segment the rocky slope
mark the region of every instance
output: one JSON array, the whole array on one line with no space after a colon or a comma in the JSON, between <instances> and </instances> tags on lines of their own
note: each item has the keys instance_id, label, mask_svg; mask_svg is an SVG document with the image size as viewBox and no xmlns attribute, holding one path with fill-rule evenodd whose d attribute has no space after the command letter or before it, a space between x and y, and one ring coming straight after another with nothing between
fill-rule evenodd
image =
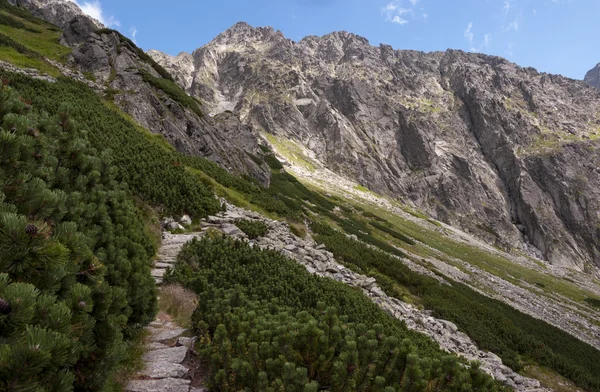
<instances>
[{"instance_id":1,"label":"rocky slope","mask_svg":"<svg viewBox=\"0 0 600 392\"><path fill-rule=\"evenodd\" d=\"M584 270L593 264L600 265L599 219L600 182L598 140L600 133L600 92L580 82L519 67L501 58L455 51L429 53L395 50L387 45L371 46L366 39L346 32L337 32L320 37L310 36L296 43L271 28L254 28L244 23L238 23L198 50L172 57L153 50L148 54L169 70L188 92L203 99L211 115L232 111L245 123L265 132L300 143L312 160L375 191L409 201L438 219L471 232L503 249L519 248L526 252L532 243L552 263Z\"/></svg>"},{"instance_id":2,"label":"rocky slope","mask_svg":"<svg viewBox=\"0 0 600 392\"><path fill-rule=\"evenodd\" d=\"M97 28L106 27L97 20L86 15L75 2L66 0L7 0L10 4L29 9L33 15L49 22L59 27L64 28L70 25L75 18L84 20Z\"/></svg>"},{"instance_id":3,"label":"rocky slope","mask_svg":"<svg viewBox=\"0 0 600 392\"><path fill-rule=\"evenodd\" d=\"M75 3L65 0L10 0L15 4L31 9L32 13L63 29L62 43L73 49L68 61L69 66L92 79L99 92L112 99L119 108L129 115L139 124L157 135L161 135L180 152L209 158L232 172L251 175L265 185L269 184L269 170L266 164L257 162L261 152L258 146L258 138L251 126L241 123L236 116L226 113L213 117L205 116L200 103L185 104L172 90L179 90L186 97L176 84L167 79L169 75L149 57L129 40L117 32L105 28L97 21L84 14Z\"/></svg>"},{"instance_id":4,"label":"rocky slope","mask_svg":"<svg viewBox=\"0 0 600 392\"><path fill-rule=\"evenodd\" d=\"M600 63L599 62L594 68L587 72L584 78L584 82L593 87L599 88L600 90Z\"/></svg>"}]
</instances>

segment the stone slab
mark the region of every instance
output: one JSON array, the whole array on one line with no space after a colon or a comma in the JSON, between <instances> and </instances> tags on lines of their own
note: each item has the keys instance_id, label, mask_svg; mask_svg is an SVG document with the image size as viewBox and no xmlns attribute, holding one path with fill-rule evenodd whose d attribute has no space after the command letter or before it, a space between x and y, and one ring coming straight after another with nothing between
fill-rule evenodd
<instances>
[{"instance_id":1,"label":"stone slab","mask_svg":"<svg viewBox=\"0 0 600 392\"><path fill-rule=\"evenodd\" d=\"M175 378L164 378L166 379L150 380L134 380L129 383L125 389L128 392L190 392L190 380L179 379Z\"/></svg>"},{"instance_id":2,"label":"stone slab","mask_svg":"<svg viewBox=\"0 0 600 392\"><path fill-rule=\"evenodd\" d=\"M168 362L176 364L181 364L184 360L187 354L188 348L184 346L174 347L170 348L153 350L146 352L143 356L143 360L147 362Z\"/></svg>"}]
</instances>

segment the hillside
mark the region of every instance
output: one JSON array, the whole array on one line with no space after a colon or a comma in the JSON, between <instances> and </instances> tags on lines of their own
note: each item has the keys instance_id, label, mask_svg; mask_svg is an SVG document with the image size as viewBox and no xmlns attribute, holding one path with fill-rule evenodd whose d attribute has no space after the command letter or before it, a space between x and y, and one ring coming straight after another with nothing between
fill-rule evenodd
<instances>
[{"instance_id":1,"label":"hillside","mask_svg":"<svg viewBox=\"0 0 600 392\"><path fill-rule=\"evenodd\" d=\"M157 313L154 281L182 286L197 295L192 318L185 320L199 338L191 354L197 376L209 390L385 391L416 390L537 391L600 390L600 286L588 251L587 223L578 221L577 232L562 220L585 204L591 210L596 186L593 172L578 190L579 199L560 216L549 200L567 195L537 193L541 241L561 235L545 255L576 253L576 262L550 262L509 225L505 231L479 220L472 229L463 210L456 194L475 198L502 219L510 219L496 199L510 204L500 183L502 161L492 162L493 153L467 143L428 151L426 133L438 129L429 122L452 121L451 137L457 140L465 114L480 115L485 129L468 128L483 142L488 133L501 137L513 115L510 142L523 178L519 184L529 186L527 178L553 178L541 170L562 157L564 165L553 180L569 181L571 171L586 169L596 141L585 137L590 129L579 129L580 117L597 103L595 91L572 81L519 68L503 60L456 52L429 54L394 52L408 66L445 67L454 86L446 99L426 92L435 78L424 71L411 74L416 90L387 86L404 118L397 145L411 145L392 159L399 165L390 189L358 181L348 167L346 152L365 163L364 172L385 137L374 138L370 151L356 132L356 121L371 122L361 100L375 91L339 61L338 41L348 40L343 50L368 59L374 50L361 38L344 33L294 43L269 29L237 25L194 54L172 58L154 51L147 54L118 32L106 29L62 1L18 1L47 22L0 1L0 116L0 390L131 390L127 383L142 348L140 331ZM494 117L485 110L500 98L488 97L476 77L489 61L515 78L538 77L558 95L553 105L567 105L564 94L572 94L572 107L551 118L526 117L514 95L501 105L516 105ZM455 204L438 208L462 219L448 219L400 193L408 165L414 165L414 192L424 192L449 174L448 153L463 174L448 194ZM538 118L565 126L572 120L576 138L557 132L556 143L529 150L519 124ZM157 248L172 252L171 238L185 238L182 252L150 266ZM314 45L312 54L288 70L288 49L296 53L295 45ZM322 137L304 134L308 119L329 127L328 115L347 128L324 128ZM168 376L140 380L174 389ZM279 109L307 109L304 120L291 110L284 124ZM286 94L278 93L307 76L315 79ZM218 77L218 84L198 83L199 74ZM253 102L243 94L262 80ZM340 148L336 164L324 157ZM318 74L324 66L340 78ZM211 49L216 63L203 62ZM507 81L498 81L504 90L514 92ZM380 166L382 176L392 180L392 173ZM240 37L256 43L241 48ZM486 183L488 196L475 195ZM458 88L469 81L471 94ZM320 154L320 143L333 143ZM428 170L419 159L432 159ZM180 390L192 391L189 379ZM391 107L385 96L379 108ZM560 222L551 234L548 224Z\"/></svg>"},{"instance_id":2,"label":"hillside","mask_svg":"<svg viewBox=\"0 0 600 392\"><path fill-rule=\"evenodd\" d=\"M230 110L261 132L295 142L304 149L311 168L326 168L373 191L406 201L441 221L464 229L506 251L519 250L548 260L553 264L590 272L592 265L599 265L598 207L600 178L597 170L600 127L600 93L580 82L519 67L502 58L458 51L427 53L393 49L388 45L371 46L366 39L347 32L336 32L320 37L309 36L296 43L270 28L254 28L244 23L239 23L191 54L183 53L174 58L151 51L150 55L172 73L185 90L204 101L209 113L215 114Z\"/></svg>"}]
</instances>

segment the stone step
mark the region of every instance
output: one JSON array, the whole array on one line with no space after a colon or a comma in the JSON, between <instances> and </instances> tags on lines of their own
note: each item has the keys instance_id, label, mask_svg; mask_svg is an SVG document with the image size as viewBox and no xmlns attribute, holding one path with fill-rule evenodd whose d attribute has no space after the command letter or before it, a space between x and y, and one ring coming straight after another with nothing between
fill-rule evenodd
<instances>
[{"instance_id":1,"label":"stone step","mask_svg":"<svg viewBox=\"0 0 600 392\"><path fill-rule=\"evenodd\" d=\"M145 376L156 379L173 378L182 378L189 372L188 368L180 364L163 361L156 362L150 362L146 363L144 370L139 373L141 376Z\"/></svg>"},{"instance_id":2,"label":"stone step","mask_svg":"<svg viewBox=\"0 0 600 392\"><path fill-rule=\"evenodd\" d=\"M187 332L187 329L181 328L158 328L148 327L146 331L150 332L152 341L157 341L155 342L172 339L176 337L180 336L186 332Z\"/></svg>"},{"instance_id":3,"label":"stone step","mask_svg":"<svg viewBox=\"0 0 600 392\"><path fill-rule=\"evenodd\" d=\"M154 265L155 268L166 268L173 267L174 263L156 262Z\"/></svg>"},{"instance_id":4,"label":"stone step","mask_svg":"<svg viewBox=\"0 0 600 392\"><path fill-rule=\"evenodd\" d=\"M190 392L190 385L191 381L189 380L177 378L163 378L165 379L151 380L134 380L129 383L125 389L128 392Z\"/></svg>"},{"instance_id":5,"label":"stone step","mask_svg":"<svg viewBox=\"0 0 600 392\"><path fill-rule=\"evenodd\" d=\"M188 348L184 346L180 346L178 347L169 347L171 348L153 350L146 352L143 356L143 360L146 362L167 362L175 364L180 364L184 361L188 351Z\"/></svg>"},{"instance_id":6,"label":"stone step","mask_svg":"<svg viewBox=\"0 0 600 392\"><path fill-rule=\"evenodd\" d=\"M154 277L162 278L164 275L166 271L166 269L154 269L151 271L151 275Z\"/></svg>"}]
</instances>

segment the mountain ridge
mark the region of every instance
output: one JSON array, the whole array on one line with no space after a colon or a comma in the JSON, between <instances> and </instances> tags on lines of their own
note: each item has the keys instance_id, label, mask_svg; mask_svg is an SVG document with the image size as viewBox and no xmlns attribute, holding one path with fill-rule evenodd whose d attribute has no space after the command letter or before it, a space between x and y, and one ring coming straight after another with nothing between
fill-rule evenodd
<instances>
[{"instance_id":1,"label":"mountain ridge","mask_svg":"<svg viewBox=\"0 0 600 392\"><path fill-rule=\"evenodd\" d=\"M580 81L519 67L503 58L454 50L431 53L397 50L388 45L371 46L367 39L348 32L335 32L319 37L309 35L296 43L270 27L255 28L245 23L238 23L190 54L183 53L175 57L149 52L192 95L204 99L211 115L228 110L239 115L242 121L266 133L283 136L301 143L326 167L351 178L377 192L409 200L438 219L471 231L504 249L526 249L525 243L532 243L549 261L583 270L594 264L600 265L599 245L595 234L598 218L585 206L595 205L600 181L594 168L581 163L599 158L596 151L600 108L600 94ZM555 170L559 162L577 167L566 175ZM573 202L574 188L579 188L583 203ZM590 173L585 183L574 178L579 173Z\"/></svg>"}]
</instances>

